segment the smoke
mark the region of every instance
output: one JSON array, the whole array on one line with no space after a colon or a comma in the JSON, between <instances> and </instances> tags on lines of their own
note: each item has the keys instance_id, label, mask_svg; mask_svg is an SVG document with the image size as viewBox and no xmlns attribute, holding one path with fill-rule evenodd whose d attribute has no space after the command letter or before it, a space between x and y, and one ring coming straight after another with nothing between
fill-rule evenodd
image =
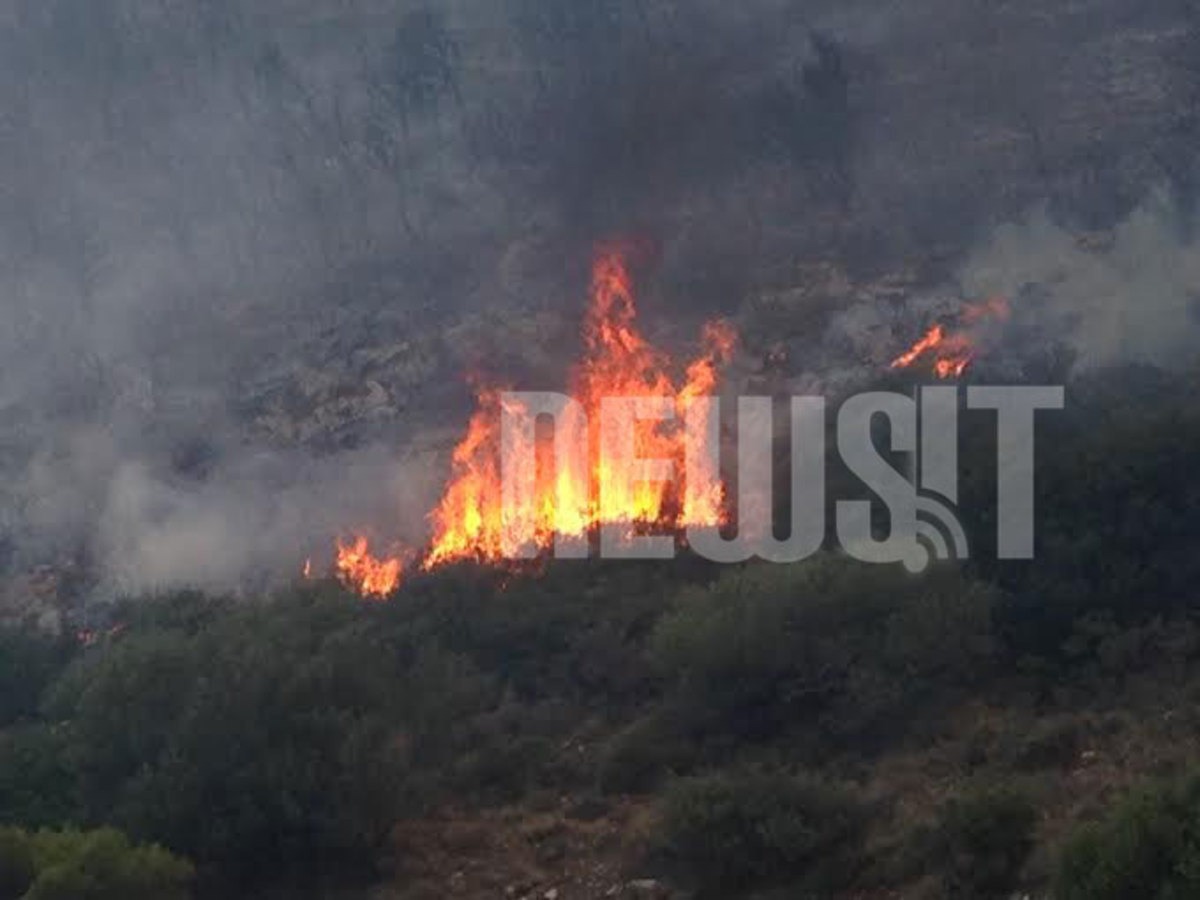
<instances>
[{"instance_id":1,"label":"smoke","mask_svg":"<svg viewBox=\"0 0 1200 900\"><path fill-rule=\"evenodd\" d=\"M1004 28L987 17L994 4L920 0L901 15L868 2L571 0L316 2L0 0L0 495L0 576L79 562L92 598L184 584L245 589L287 578L346 528L420 543L450 440L470 408L464 376L494 369L536 388L563 383L595 242L621 236L651 248L642 306L650 334L693 335L699 317L738 310L750 293L795 285L799 262L832 256L849 271L885 268L904 254L961 252L988 222L1044 197L1069 205L1081 170L1105 197L1134 196L1165 175L1150 164L1190 139L1154 124L1186 99L1167 60L1178 24L1153 11L1128 15L1131 40L1113 35L1101 15L1075 23L1072 50L1081 72L1055 84L1059 101L1116 111L1113 158L1080 164L1095 129L1059 134L1041 82L1010 78L1005 66L1026 66L1032 55L994 44L998 34L1021 34L1047 66L1064 31L1046 32L1036 4L1006 6ZM1090 255L1049 224L1003 229L967 268L963 290L1047 282L1063 299L1046 301L1065 319L1094 308L1073 333L1101 359L1124 330L1145 348L1177 337L1195 262L1189 245L1157 229L1154 218L1119 231L1111 251ZM852 369L903 331L895 315L874 330L870 351L856 343L872 321L846 303L813 362L821 379ZM1089 65L1123 52L1154 83L1097 82ZM966 69L949 75L938 66L951 29ZM1115 295L1152 296L1154 324Z\"/></svg>"},{"instance_id":2,"label":"smoke","mask_svg":"<svg viewBox=\"0 0 1200 900\"><path fill-rule=\"evenodd\" d=\"M1158 191L1109 232L1080 235L1054 222L1043 208L1019 223L1001 227L967 262L960 277L965 295L1014 297L1023 316L1036 322L1042 334L1059 337L1071 347L1081 369L1133 361L1180 368L1196 363L1195 339L1200 309L1200 234L1167 191Z\"/></svg>"},{"instance_id":3,"label":"smoke","mask_svg":"<svg viewBox=\"0 0 1200 900\"><path fill-rule=\"evenodd\" d=\"M379 446L322 457L267 449L222 455L216 468L205 477L187 476L152 452L121 447L108 429L82 426L61 438L61 444L40 454L27 466L19 494L22 525L38 538L46 558L63 562L90 557L100 565L102 594L135 594L183 585L226 591L269 587L283 577L296 575L307 557L320 567L329 561L331 536L343 536L350 525L413 544L424 532L420 514L401 514L430 508L440 480L436 454L412 451L404 454Z\"/></svg>"},{"instance_id":4,"label":"smoke","mask_svg":"<svg viewBox=\"0 0 1200 900\"><path fill-rule=\"evenodd\" d=\"M441 458L436 435L453 429L469 398L461 378L481 366L559 364L535 344L572 326L553 314L581 305L590 245L612 234L671 235L698 207L720 217L739 171L812 153L785 124L810 103L803 80L817 54L807 29L765 2L779 30L715 3L698 4L686 15L670 6L612 3L403 4L396 11L368 2L263 9L217 0L201 4L6 0L0 6L0 161L6 173L1 217L0 460L4 472L1 561L11 573L78 562L90 569L95 596L181 585L242 589L288 576L348 527L419 542ZM419 436L433 448L404 455ZM711 228L696 245L719 241Z\"/></svg>"},{"instance_id":5,"label":"smoke","mask_svg":"<svg viewBox=\"0 0 1200 900\"><path fill-rule=\"evenodd\" d=\"M432 463L405 462L378 451L319 462L301 460L283 472L274 458L223 470L219 479L185 489L163 480L139 463L124 463L110 476L100 523L100 549L111 584L122 592L135 593L182 583L220 591L271 586L281 574L273 567L264 569L264 561L294 560L293 576L299 573L301 554L319 568L329 564L328 535L344 535L347 522L376 523L385 547L389 538L415 544L423 531L420 519L397 516L396 510L428 508L436 485Z\"/></svg>"},{"instance_id":6,"label":"smoke","mask_svg":"<svg viewBox=\"0 0 1200 900\"><path fill-rule=\"evenodd\" d=\"M791 377L767 386L768 390L842 396L876 382L898 357L937 324L969 342L973 369L992 381L1057 380L1093 369L1142 364L1179 372L1194 368L1198 361L1195 345L1200 316L1200 229L1192 211L1169 188L1159 187L1109 229L1084 229L1053 216L1043 204L992 231L939 278L905 269L875 281L853 282L837 269L806 272L806 287L774 296L790 319L804 324L791 336L778 311L750 308L746 320L765 320L765 345L798 361L800 367Z\"/></svg>"}]
</instances>

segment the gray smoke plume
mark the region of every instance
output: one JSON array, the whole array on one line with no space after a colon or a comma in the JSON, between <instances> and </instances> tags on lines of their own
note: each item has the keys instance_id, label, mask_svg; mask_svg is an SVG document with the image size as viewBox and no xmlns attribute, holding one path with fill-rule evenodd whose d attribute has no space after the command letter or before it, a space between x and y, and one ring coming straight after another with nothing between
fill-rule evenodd
<instances>
[{"instance_id":1,"label":"gray smoke plume","mask_svg":"<svg viewBox=\"0 0 1200 900\"><path fill-rule=\"evenodd\" d=\"M1060 334L1075 352L1078 366L1087 368L1132 361L1182 368L1196 363L1196 328L1200 314L1200 233L1165 191L1156 193L1107 234L1079 235L1054 222L1043 208L1017 224L999 228L986 244L971 255L962 272L962 290L969 296L1000 296L1014 298L1022 313L1040 323L1043 330Z\"/></svg>"},{"instance_id":2,"label":"gray smoke plume","mask_svg":"<svg viewBox=\"0 0 1200 900\"><path fill-rule=\"evenodd\" d=\"M917 0L900 13L879 2L514 0L482 5L461 0L246 3L233 0L0 0L0 581L46 567L78 567L87 598L187 584L241 590L287 578L346 528L419 542L453 436L470 410L466 376L495 374L537 390L563 385L595 243L619 236L641 248L638 273L647 330L664 343L695 333L700 318L750 309L744 298L793 288L813 260L831 260L861 284L919 256L956 261L994 227L1043 200L1103 228L1122 219L1152 184L1189 182L1196 131L1173 111L1196 108L1196 26L1184 12L1104 0L1049 26L1037 1ZM1096 313L1074 333L1101 360L1124 329L1144 351L1177 335L1195 262L1190 248L1136 214L1108 252L1093 258L1048 224L1000 230L965 269L964 290L1047 282L1057 314ZM815 342L840 327L817 377L862 365L854 337L870 327L832 287L820 306L760 328L775 342L791 328ZM1156 286L1153 324L1122 300ZM883 323L899 343L906 324L894 317Z\"/></svg>"}]
</instances>

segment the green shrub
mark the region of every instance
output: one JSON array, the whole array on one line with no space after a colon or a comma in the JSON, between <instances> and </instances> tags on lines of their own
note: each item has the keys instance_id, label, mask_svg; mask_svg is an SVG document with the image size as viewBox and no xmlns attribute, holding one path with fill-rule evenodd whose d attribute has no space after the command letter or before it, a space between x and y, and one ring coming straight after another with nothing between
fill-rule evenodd
<instances>
[{"instance_id":1,"label":"green shrub","mask_svg":"<svg viewBox=\"0 0 1200 900\"><path fill-rule=\"evenodd\" d=\"M1007 896L1017 884L1021 869L1034 846L1037 812L1027 798L1009 789L993 789L980 792L952 801L943 811L934 842L936 857L941 867L947 894L952 897L983 898Z\"/></svg>"},{"instance_id":2,"label":"green shrub","mask_svg":"<svg viewBox=\"0 0 1200 900\"><path fill-rule=\"evenodd\" d=\"M4 900L186 900L194 873L190 863L157 846L134 846L122 832L107 828L86 832L68 831L64 832L42 831L33 834L17 829L0 829L0 897Z\"/></svg>"},{"instance_id":3,"label":"green shrub","mask_svg":"<svg viewBox=\"0 0 1200 900\"><path fill-rule=\"evenodd\" d=\"M641 700L649 677L640 646L642 637L661 612L663 594L678 584L680 573L655 567L613 567L584 569L567 562L550 565L536 577L503 582L495 572L482 573L468 566L452 567L411 582L403 606L385 610L384 617L409 620L406 627L422 639L470 659L479 668L510 686L520 696L530 700L595 698L610 706L630 698Z\"/></svg>"},{"instance_id":4,"label":"green shrub","mask_svg":"<svg viewBox=\"0 0 1200 900\"><path fill-rule=\"evenodd\" d=\"M187 598L155 608L152 624L127 628L117 641L79 659L51 690L46 709L56 724L40 729L43 742L57 736L66 746L57 757L71 768L65 787L78 786L79 810L61 821L111 822L135 837L164 842L231 876L270 877L282 866L326 865L340 858L358 863L373 853L416 787L431 779L412 773L414 760L441 761L463 719L489 696L471 664L428 643L420 652L380 624L381 613L347 598L313 591L227 609L197 606ZM0 777L0 800L10 795L28 807L19 780ZM22 772L38 774L41 766L24 752ZM173 621L173 603L181 602L179 627L162 625Z\"/></svg>"},{"instance_id":5,"label":"green shrub","mask_svg":"<svg viewBox=\"0 0 1200 900\"><path fill-rule=\"evenodd\" d=\"M1178 900L1200 896L1200 777L1194 777L1180 785L1147 787L1124 798L1104 821L1083 826L1068 840L1060 861L1056 884L1058 900L1123 900L1135 897L1150 900Z\"/></svg>"},{"instance_id":6,"label":"green shrub","mask_svg":"<svg viewBox=\"0 0 1200 900\"><path fill-rule=\"evenodd\" d=\"M394 816L409 742L402 739L402 720L390 725L383 714L395 707L386 697L404 692L397 662L387 651L360 634L348 635L340 629L355 612L352 606L345 612L319 602L246 609L218 622L189 643L188 651L207 660L201 678L197 672L176 694L175 709L159 745L146 747L140 768L117 782L115 820L137 835L147 835L185 849L198 859L250 878L282 865L326 862L332 857L368 854L385 830L384 813ZM132 689L114 698L145 715L151 710ZM93 754L123 742L119 735L100 733ZM98 713L87 699L77 716L84 721Z\"/></svg>"},{"instance_id":7,"label":"green shrub","mask_svg":"<svg viewBox=\"0 0 1200 900\"><path fill-rule=\"evenodd\" d=\"M682 779L672 784L665 797L662 827L663 846L680 862L703 879L706 886L727 892L786 885L814 889L829 888L849 879L858 862L865 817L864 806L846 788L817 782L810 778L776 774L734 775Z\"/></svg>"},{"instance_id":8,"label":"green shrub","mask_svg":"<svg viewBox=\"0 0 1200 900\"><path fill-rule=\"evenodd\" d=\"M696 761L699 752L682 727L669 712L661 711L636 722L614 737L603 749L599 766L599 786L605 793L639 793L653 790L666 774L673 772L679 773L689 771Z\"/></svg>"},{"instance_id":9,"label":"green shrub","mask_svg":"<svg viewBox=\"0 0 1200 900\"><path fill-rule=\"evenodd\" d=\"M460 757L456 762L451 775L453 787L470 795L478 796L491 801L512 802L518 799L539 781L539 775L546 768L554 749L544 738L529 736L495 739Z\"/></svg>"},{"instance_id":10,"label":"green shrub","mask_svg":"<svg viewBox=\"0 0 1200 900\"><path fill-rule=\"evenodd\" d=\"M49 827L78 819L78 781L75 765L76 755L69 729L46 724L33 724L6 730L0 734L0 822L25 827Z\"/></svg>"},{"instance_id":11,"label":"green shrub","mask_svg":"<svg viewBox=\"0 0 1200 900\"><path fill-rule=\"evenodd\" d=\"M0 728L34 716L43 691L68 661L70 653L69 645L64 641L33 630L0 628Z\"/></svg>"},{"instance_id":12,"label":"green shrub","mask_svg":"<svg viewBox=\"0 0 1200 900\"><path fill-rule=\"evenodd\" d=\"M651 656L673 692L673 699L708 716L712 728L742 739L770 739L799 723L820 720L830 734L845 739L869 734L895 738L911 720L911 711L930 696L971 683L985 672L992 652L990 589L967 581L954 568L939 568L919 578L835 557L820 557L795 566L754 566L726 572L711 589L683 591L673 611L660 622L651 641Z\"/></svg>"},{"instance_id":13,"label":"green shrub","mask_svg":"<svg viewBox=\"0 0 1200 900\"><path fill-rule=\"evenodd\" d=\"M152 632L127 636L100 654L82 657L53 685L47 700L48 711L53 720L69 722L72 762L78 773L83 802L96 819L104 818L117 802L122 784L152 762L166 749L172 729L186 706L191 687L202 672L199 648L176 632Z\"/></svg>"}]
</instances>

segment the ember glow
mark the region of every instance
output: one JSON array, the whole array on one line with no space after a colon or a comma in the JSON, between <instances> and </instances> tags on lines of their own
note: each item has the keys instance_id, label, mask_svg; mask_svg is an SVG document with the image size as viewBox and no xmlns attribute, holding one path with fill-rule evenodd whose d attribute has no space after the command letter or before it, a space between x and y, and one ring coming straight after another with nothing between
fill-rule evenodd
<instances>
[{"instance_id":1,"label":"ember glow","mask_svg":"<svg viewBox=\"0 0 1200 900\"><path fill-rule=\"evenodd\" d=\"M567 393L579 404L573 415L569 409L558 428L580 437L557 460L552 441L540 439L529 410L517 404L502 410L503 389L485 385L477 391L477 408L452 456L450 480L430 516L431 539L418 564L423 571L466 560L500 565L513 558L522 547L544 552L560 537L584 540L599 526L613 525L678 533L690 525L721 525L725 520L725 489L717 471L685 471L689 442L704 439L703 420L685 429L685 416L695 400L712 395L737 343L734 329L721 321L706 325L699 355L680 364L645 340L637 328L635 299L628 267L619 251L601 252L594 264L589 307L583 326L583 356L572 372ZM364 537L338 546L337 570L343 583L368 596L385 596L398 588L404 567L398 557L374 558ZM532 489L516 499L503 497L500 456L502 412L525 424L531 446L515 447L520 458L537 461ZM656 398L672 419L639 422L627 429L602 431L602 402L607 398ZM635 465L646 459L671 461L676 478L654 481L635 477ZM581 411L587 423L570 421ZM633 458L623 443L632 441Z\"/></svg>"},{"instance_id":2,"label":"ember glow","mask_svg":"<svg viewBox=\"0 0 1200 900\"><path fill-rule=\"evenodd\" d=\"M940 379L948 379L962 376L974 360L978 352L975 331L983 322L990 320L1005 320L1012 314L1008 302L1002 298L993 298L983 303L965 306L957 317L962 330L951 332L942 324L936 324L906 352L890 363L893 369L908 368L921 359L928 357L933 359L932 370Z\"/></svg>"}]
</instances>

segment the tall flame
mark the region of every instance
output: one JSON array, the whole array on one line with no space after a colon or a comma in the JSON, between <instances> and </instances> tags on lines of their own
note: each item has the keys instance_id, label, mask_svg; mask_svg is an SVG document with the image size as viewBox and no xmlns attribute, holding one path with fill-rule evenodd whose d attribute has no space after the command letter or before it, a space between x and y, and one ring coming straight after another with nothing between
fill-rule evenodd
<instances>
[{"instance_id":1,"label":"tall flame","mask_svg":"<svg viewBox=\"0 0 1200 900\"><path fill-rule=\"evenodd\" d=\"M715 321L705 326L701 353L684 367L680 384L672 378L672 359L646 341L635 326L636 308L630 273L620 252L601 252L594 263L589 307L583 326L583 357L571 374L569 394L577 405L567 409L557 427L578 440L567 442L560 456L552 441L539 439L536 418L527 407L492 385L477 391L477 408L452 455L450 481L430 515L431 539L418 567L426 572L464 559L499 564L532 547L535 553L551 547L558 536L585 540L598 526L616 524L632 530L646 526L677 530L690 525L717 525L725 522L725 490L720 477L688 443L705 437L709 407L693 414L692 428L684 427L691 406L714 391L722 368L731 360L737 336L729 324ZM400 556L373 557L367 538L360 536L348 544L338 543L336 569L341 581L365 596L381 598L391 594L400 584L405 567ZM657 398L671 417L661 421L643 421L617 433L601 427L603 403L607 398ZM508 448L518 460L533 461L532 490L505 497L501 468L501 446L504 439L526 442ZM685 490L679 478L654 482L636 478L633 467L642 459L669 460L678 474L692 461ZM501 435L503 415L523 426ZM633 457L619 443L631 441ZM582 411L587 426L576 418Z\"/></svg>"},{"instance_id":2,"label":"tall flame","mask_svg":"<svg viewBox=\"0 0 1200 900\"><path fill-rule=\"evenodd\" d=\"M558 469L546 441L535 441L534 446L513 448L525 459L536 459L538 471L533 495L504 502L500 468L501 393L489 388L478 393L479 406L452 457L452 479L431 517L434 538L422 565L427 570L461 559L499 562L523 546L547 549L558 536L584 539L591 530L605 524L650 525L679 528L692 524L719 524L724 520L723 487L716 472L687 472L689 478L701 481L684 495L674 481L651 482L632 477L631 460L617 443L629 440L629 433L602 429L602 403L607 398L665 398L675 415L675 421L639 423L633 430L634 459L669 459L680 472L687 457L688 430L681 424L690 402L713 392L720 368L731 359L737 336L727 323L710 323L705 330L702 354L688 365L680 387L672 379L670 357L647 342L635 326L636 308L631 279L623 258L617 251L600 254L594 264L590 305L583 327L584 356L573 372L569 394L587 417L587 457L569 451ZM529 417L529 411L516 404L504 411L516 418ZM559 428L583 430L568 411Z\"/></svg>"},{"instance_id":3,"label":"tall flame","mask_svg":"<svg viewBox=\"0 0 1200 900\"><path fill-rule=\"evenodd\" d=\"M891 363L891 368L907 368L926 355L934 355L933 372L941 379L961 377L975 360L978 350L973 329L987 319L1006 320L1012 311L1004 298L992 298L982 303L965 306L957 318L961 324L967 326L966 330L951 333L941 324L936 324L906 352Z\"/></svg>"}]
</instances>

